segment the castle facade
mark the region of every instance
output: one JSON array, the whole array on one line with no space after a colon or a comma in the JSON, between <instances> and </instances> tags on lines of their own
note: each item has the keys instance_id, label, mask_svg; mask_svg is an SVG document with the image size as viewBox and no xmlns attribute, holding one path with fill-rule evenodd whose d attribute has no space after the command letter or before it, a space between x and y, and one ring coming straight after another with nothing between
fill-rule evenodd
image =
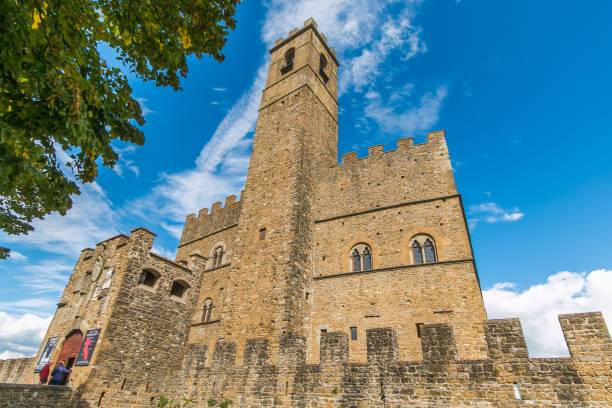
<instances>
[{"instance_id":1,"label":"castle facade","mask_svg":"<svg viewBox=\"0 0 612 408\"><path fill-rule=\"evenodd\" d=\"M151 252L155 234L142 227L107 240L82 252L36 358L0 362L0 381L37 384L37 372L46 361L66 361L73 369L67 388L0 384L0 406L54 406L58 401L67 406L100 407L154 407L161 395L192 400L197 407L232 400L234 406L333 407L409 407L612 406L611 364L612 342L601 313L566 315L559 317L572 357L530 360L518 319L487 320L463 206L455 184L443 130L428 134L426 143L414 144L411 138L398 140L396 150L384 152L382 145L369 147L367 158L345 153L338 164L337 57L312 19L274 44L260 108L246 184L238 202L234 196L186 218L175 261Z\"/></svg>"}]
</instances>

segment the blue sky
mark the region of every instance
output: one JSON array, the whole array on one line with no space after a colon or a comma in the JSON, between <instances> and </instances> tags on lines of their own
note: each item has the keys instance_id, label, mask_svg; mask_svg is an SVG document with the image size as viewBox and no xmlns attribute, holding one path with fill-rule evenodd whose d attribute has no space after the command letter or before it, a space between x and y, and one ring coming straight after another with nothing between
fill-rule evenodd
<instances>
[{"instance_id":1,"label":"blue sky","mask_svg":"<svg viewBox=\"0 0 612 408\"><path fill-rule=\"evenodd\" d=\"M103 169L96 183L85 186L68 217L51 216L36 225L38 230L26 237L0 236L0 241L14 250L13 258L0 262L0 358L34 354L81 249L137 226L146 226L158 234L154 250L173 259L184 217L242 190L270 45L313 15L340 59L340 108L339 154L355 150L363 157L370 145L383 144L386 150L394 149L396 139L412 136L421 141L429 130L445 129L459 192L463 197L489 317L521 317L532 355L566 354L555 317L558 313L600 310L612 317L612 214L612 166L609 161L612 150L612 82L609 78L612 50L611 2L463 0L384 1L376 0L245 1L237 10L238 29L231 33L224 51L226 59L221 65L209 58L190 60L190 73L178 93L130 78L135 96L141 101L147 122L143 127L147 141L141 148L117 143L121 159L115 169Z\"/></svg>"}]
</instances>

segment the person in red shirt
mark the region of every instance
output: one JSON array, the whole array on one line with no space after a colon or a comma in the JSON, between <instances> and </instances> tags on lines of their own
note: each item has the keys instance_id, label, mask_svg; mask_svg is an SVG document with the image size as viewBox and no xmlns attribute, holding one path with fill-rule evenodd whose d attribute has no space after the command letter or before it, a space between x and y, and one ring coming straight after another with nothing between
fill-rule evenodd
<instances>
[{"instance_id":1,"label":"person in red shirt","mask_svg":"<svg viewBox=\"0 0 612 408\"><path fill-rule=\"evenodd\" d=\"M45 384L47 382L50 370L50 365L48 362L43 368L39 375L40 381L39 383L41 384Z\"/></svg>"}]
</instances>

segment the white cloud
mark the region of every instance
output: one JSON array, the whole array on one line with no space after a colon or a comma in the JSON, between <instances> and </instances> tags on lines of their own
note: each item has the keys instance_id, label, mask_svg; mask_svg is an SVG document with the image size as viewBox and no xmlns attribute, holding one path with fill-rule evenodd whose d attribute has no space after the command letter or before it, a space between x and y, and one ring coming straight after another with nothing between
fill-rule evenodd
<instances>
[{"instance_id":1,"label":"white cloud","mask_svg":"<svg viewBox=\"0 0 612 408\"><path fill-rule=\"evenodd\" d=\"M8 350L4 350L6 351L0 352L0 360L11 359L22 358L26 357L26 355Z\"/></svg>"},{"instance_id":2,"label":"white cloud","mask_svg":"<svg viewBox=\"0 0 612 408\"><path fill-rule=\"evenodd\" d=\"M26 256L19 252L14 250L11 250L9 258L11 261L18 262L23 262L27 260L28 259L27 256Z\"/></svg>"},{"instance_id":3,"label":"white cloud","mask_svg":"<svg viewBox=\"0 0 612 408\"><path fill-rule=\"evenodd\" d=\"M314 17L319 25L319 30L326 35L342 60L341 87L359 91L376 79L381 73L380 66L391 52L398 52L401 59L405 60L426 49L418 37L419 31L410 24L419 1L411 1L325 0L287 1L271 0L265 3L268 10L262 31L262 37L269 47L279 36L286 36L296 23ZM161 175L161 182L154 188L152 193L131 203L127 210L134 214L147 215L148 220L153 213L160 221L160 226L177 238L180 234L180 228L186 214L193 213L215 201L221 201L230 194L237 194L244 182L249 160L251 137L257 118L261 92L265 84L268 63L267 59L259 69L249 90L235 103L201 151L194 168L180 172ZM425 94L421 99L423 105L413 110L423 124L405 125L426 129L438 118L433 105L442 101L446 91L442 87L434 94ZM398 12L390 13L390 7L396 7ZM212 88L221 93L226 88ZM402 119L402 114L397 114L397 119Z\"/></svg>"},{"instance_id":4,"label":"white cloud","mask_svg":"<svg viewBox=\"0 0 612 408\"><path fill-rule=\"evenodd\" d=\"M515 284L507 282L495 284L492 288L482 291L489 319L519 317L522 325L531 357L569 356L566 345L557 317L559 314L602 311L609 327L612 320L612 270L600 269L589 273L559 272L548 277L545 283L537 284L523 290L518 289Z\"/></svg>"},{"instance_id":5,"label":"white cloud","mask_svg":"<svg viewBox=\"0 0 612 408\"><path fill-rule=\"evenodd\" d=\"M175 250L168 250L156 244L154 244L152 250L152 252L162 256L166 258L174 261L176 252Z\"/></svg>"},{"instance_id":6,"label":"white cloud","mask_svg":"<svg viewBox=\"0 0 612 408\"><path fill-rule=\"evenodd\" d=\"M0 358L10 358L27 357L35 355L43 339L47 329L52 319L52 316L44 317L40 317L33 314L24 314L18 317L12 316L4 312L0 311Z\"/></svg>"},{"instance_id":7,"label":"white cloud","mask_svg":"<svg viewBox=\"0 0 612 408\"><path fill-rule=\"evenodd\" d=\"M503 222L514 222L520 220L525 215L516 207L509 209L504 209L494 202L488 202L470 206L468 210L470 228L474 228L480 222L492 223Z\"/></svg>"},{"instance_id":8,"label":"white cloud","mask_svg":"<svg viewBox=\"0 0 612 408\"><path fill-rule=\"evenodd\" d=\"M27 247L35 248L41 251L75 256L75 260L82 249L88 246L94 246L98 242L117 234L119 222L119 217L114 210L112 204L100 186L94 182L80 186L81 194L73 197L73 206L64 217L57 213L53 213L42 220L35 220L33 223L35 230L27 235L15 236L4 234L2 237L4 241L21 245Z\"/></svg>"},{"instance_id":9,"label":"white cloud","mask_svg":"<svg viewBox=\"0 0 612 408\"><path fill-rule=\"evenodd\" d=\"M146 106L147 99L146 98L138 97L136 98L135 98L138 102L140 106L143 118L150 114L156 112Z\"/></svg>"},{"instance_id":10,"label":"white cloud","mask_svg":"<svg viewBox=\"0 0 612 408\"><path fill-rule=\"evenodd\" d=\"M297 25L311 17L316 20L320 32L324 33L328 39L328 43L335 49L342 64L339 85L341 94L352 89L359 91L368 86L383 72L380 68L387 57L393 52L398 52L404 61L427 49L419 38L420 31L412 25L411 21L414 17L419 1L403 1L391 0L385 1L363 0L317 0L293 1L271 0L266 3L268 11L262 32L264 41L269 45L281 37L286 37L287 33Z\"/></svg>"},{"instance_id":11,"label":"white cloud","mask_svg":"<svg viewBox=\"0 0 612 408\"><path fill-rule=\"evenodd\" d=\"M57 303L57 298L52 299L46 298L29 298L16 301L0 301L0 309L17 313L39 313L42 311L54 311Z\"/></svg>"},{"instance_id":12,"label":"white cloud","mask_svg":"<svg viewBox=\"0 0 612 408\"><path fill-rule=\"evenodd\" d=\"M152 214L159 221L159 225L175 237L180 237L181 227L187 214L196 213L204 206L208 206L215 201L223 201L227 196L238 193L243 186L249 161L251 139L248 135L254 131L262 91L265 86L267 61L258 69L254 82L249 90L245 92L220 123L210 139L202 149L196 161L194 168L180 172L161 175L161 182L155 186L150 194L134 201L127 206L127 211L138 214L149 220Z\"/></svg>"},{"instance_id":13,"label":"white cloud","mask_svg":"<svg viewBox=\"0 0 612 408\"><path fill-rule=\"evenodd\" d=\"M117 174L122 177L123 175L123 169L126 168L132 172L137 178L139 174L139 168L133 163L135 162L127 157L136 150L137 146L135 145L127 145L126 147L122 148L115 147L114 150L118 153L118 158L117 162L113 168L113 171Z\"/></svg>"},{"instance_id":14,"label":"white cloud","mask_svg":"<svg viewBox=\"0 0 612 408\"><path fill-rule=\"evenodd\" d=\"M405 100L409 95L404 88L400 89L398 93L392 93L388 100L391 104L384 103L383 99L379 93L371 91L366 94L366 100L365 115L370 118L376 121L380 128L387 133L412 134L416 132L421 132L429 130L438 120L441 107L443 101L447 95L447 90L446 86L441 86L434 92L427 92L421 97L418 106L406 106Z\"/></svg>"},{"instance_id":15,"label":"white cloud","mask_svg":"<svg viewBox=\"0 0 612 408\"><path fill-rule=\"evenodd\" d=\"M426 49L419 39L419 30L411 24L416 8L420 1L320 0L292 1L270 0L265 3L267 12L262 30L262 37L269 47L277 38L287 35L289 31L309 18L314 17L319 26L319 30L327 36L329 42L336 50L343 64L340 81L342 89L360 91L379 77L383 71L389 75L389 71L379 69L384 60L395 51L403 61ZM187 214L196 213L203 207L237 193L243 186L249 161L251 134L255 127L262 90L265 84L268 62L267 58L260 67L250 88L232 107L201 151L194 168L175 173L162 174L160 183L154 187L152 193L134 201L126 207L126 211L139 215L148 220L152 218L159 221L159 225L175 237L180 237L181 226ZM407 125L407 118L402 125L427 129L437 118L436 102L440 104L445 94L445 88L440 88L435 94L427 93L421 99L422 105L413 110L422 124ZM214 87L214 91L223 92L226 88ZM398 113L396 118L403 119L402 113ZM408 87L402 91L410 94Z\"/></svg>"},{"instance_id":16,"label":"white cloud","mask_svg":"<svg viewBox=\"0 0 612 408\"><path fill-rule=\"evenodd\" d=\"M53 259L48 258L35 263L30 263L10 268L15 279L19 281L21 286L29 289L30 294L54 293L61 294L72 272L74 265L64 258ZM0 270L6 270L3 266Z\"/></svg>"}]
</instances>

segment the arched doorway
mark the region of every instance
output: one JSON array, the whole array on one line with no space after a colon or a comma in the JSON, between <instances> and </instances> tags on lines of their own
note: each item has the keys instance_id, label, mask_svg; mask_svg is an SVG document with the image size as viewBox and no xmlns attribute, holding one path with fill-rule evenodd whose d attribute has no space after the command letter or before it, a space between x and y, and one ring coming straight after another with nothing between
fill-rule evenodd
<instances>
[{"instance_id":1,"label":"arched doorway","mask_svg":"<svg viewBox=\"0 0 612 408\"><path fill-rule=\"evenodd\" d=\"M56 361L56 364L61 361L65 361L65 367L68 369L72 368L76 359L83 339L83 335L81 331L76 328L67 335L58 358Z\"/></svg>"}]
</instances>

